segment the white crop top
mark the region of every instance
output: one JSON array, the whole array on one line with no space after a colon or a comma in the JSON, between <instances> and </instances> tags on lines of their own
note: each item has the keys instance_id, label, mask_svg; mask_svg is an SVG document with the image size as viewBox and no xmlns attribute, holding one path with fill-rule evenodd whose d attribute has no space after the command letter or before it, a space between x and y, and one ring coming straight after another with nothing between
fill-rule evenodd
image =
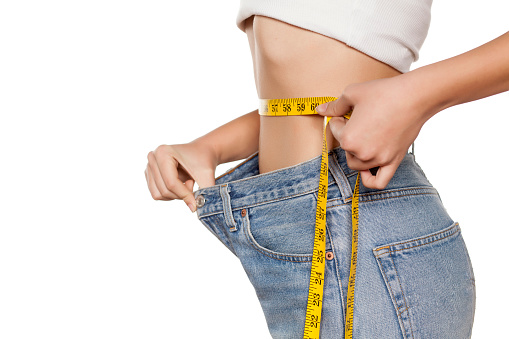
<instances>
[{"instance_id":1,"label":"white crop top","mask_svg":"<svg viewBox=\"0 0 509 339\"><path fill-rule=\"evenodd\" d=\"M408 71L412 62L418 60L420 49L427 35L431 17L431 10L432 0L240 0L240 7L236 22L238 27L244 31L244 20L253 15L260 15L269 17L336 39L374 58L383 62L404 73Z\"/></svg>"}]
</instances>

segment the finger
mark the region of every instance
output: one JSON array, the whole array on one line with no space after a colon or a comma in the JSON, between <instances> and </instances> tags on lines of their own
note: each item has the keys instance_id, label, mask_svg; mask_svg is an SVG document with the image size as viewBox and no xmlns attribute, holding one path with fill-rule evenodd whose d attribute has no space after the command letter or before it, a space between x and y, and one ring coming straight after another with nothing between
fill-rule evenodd
<instances>
[{"instance_id":1,"label":"finger","mask_svg":"<svg viewBox=\"0 0 509 339\"><path fill-rule=\"evenodd\" d=\"M148 157L149 161L148 164L149 172L148 172L152 182L160 196L163 198L159 200L167 200L178 199L178 195L174 194L168 190L161 175L160 170L157 164L157 161L153 153L154 152L150 152Z\"/></svg>"},{"instance_id":2,"label":"finger","mask_svg":"<svg viewBox=\"0 0 509 339\"><path fill-rule=\"evenodd\" d=\"M185 180L184 184L187 188L188 189L191 191L193 191L195 181L192 179L190 179L186 181Z\"/></svg>"},{"instance_id":3,"label":"finger","mask_svg":"<svg viewBox=\"0 0 509 339\"><path fill-rule=\"evenodd\" d=\"M360 172L363 185L366 187L376 189L384 189L392 178L400 163L392 163L384 166L380 166L375 176L368 170L363 170Z\"/></svg>"},{"instance_id":4,"label":"finger","mask_svg":"<svg viewBox=\"0 0 509 339\"><path fill-rule=\"evenodd\" d=\"M171 200L171 199L163 197L156 185L151 173L149 165L147 165L147 167L145 171L145 175L148 187L151 195L154 200L166 200L164 201Z\"/></svg>"},{"instance_id":5,"label":"finger","mask_svg":"<svg viewBox=\"0 0 509 339\"><path fill-rule=\"evenodd\" d=\"M337 99L333 101L322 104L316 107L316 112L322 115L327 116L342 116L351 111L353 104L343 95Z\"/></svg>"},{"instance_id":6,"label":"finger","mask_svg":"<svg viewBox=\"0 0 509 339\"><path fill-rule=\"evenodd\" d=\"M154 184L162 198L161 200L171 200L178 199L185 200L182 198L189 195L189 191L183 182L178 179L176 172L176 168L172 174L170 167L170 174L166 174L174 179L170 179L171 184L169 188L163 177L161 170L159 166L154 152L150 152L148 157L149 159L150 176L153 178ZM194 203L194 197L191 193L191 198L185 204Z\"/></svg>"},{"instance_id":7,"label":"finger","mask_svg":"<svg viewBox=\"0 0 509 339\"><path fill-rule=\"evenodd\" d=\"M342 117L334 117L330 119L329 123L329 127L335 139L338 140L341 138L342 129L345 127L346 123L346 119Z\"/></svg>"},{"instance_id":8,"label":"finger","mask_svg":"<svg viewBox=\"0 0 509 339\"><path fill-rule=\"evenodd\" d=\"M155 183L158 189L165 198L174 199L182 199L194 213L195 210L195 201L193 193L182 181L178 179L177 162L174 158L157 159L157 158L152 151L149 155L149 163Z\"/></svg>"},{"instance_id":9,"label":"finger","mask_svg":"<svg viewBox=\"0 0 509 339\"><path fill-rule=\"evenodd\" d=\"M364 170L368 170L375 167L379 165L380 164L376 162L376 159L366 160L362 160L357 157L354 152L349 151L345 151L345 154L348 167L353 170L363 171Z\"/></svg>"}]
</instances>

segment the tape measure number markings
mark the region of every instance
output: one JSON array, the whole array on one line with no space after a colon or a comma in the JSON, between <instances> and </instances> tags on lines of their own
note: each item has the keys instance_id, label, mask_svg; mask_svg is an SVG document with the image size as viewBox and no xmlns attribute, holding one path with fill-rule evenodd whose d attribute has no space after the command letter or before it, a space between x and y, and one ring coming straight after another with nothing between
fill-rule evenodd
<instances>
[{"instance_id":1,"label":"tape measure number markings","mask_svg":"<svg viewBox=\"0 0 509 339\"><path fill-rule=\"evenodd\" d=\"M328 180L328 150L326 136L326 127L331 117L324 117L322 151L319 183L315 224L315 231L311 271L309 286L304 334L304 339L318 339L319 337L322 314L325 259L326 211ZM323 103L338 99L334 97L310 97L308 98L274 99L264 99L260 100L259 114L266 116L293 116L318 114L315 110L317 106ZM353 314L355 285L357 262L359 206L359 175L358 173L352 199L352 248L346 310L345 333L345 338L349 339L353 338ZM343 116L349 120L351 111Z\"/></svg>"}]
</instances>

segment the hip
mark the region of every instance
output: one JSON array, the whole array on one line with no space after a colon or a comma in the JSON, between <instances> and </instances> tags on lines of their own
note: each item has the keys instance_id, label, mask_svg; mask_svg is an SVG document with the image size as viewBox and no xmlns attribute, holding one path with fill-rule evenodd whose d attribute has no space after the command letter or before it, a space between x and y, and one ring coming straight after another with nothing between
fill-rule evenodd
<instances>
[{"instance_id":1,"label":"hip","mask_svg":"<svg viewBox=\"0 0 509 339\"><path fill-rule=\"evenodd\" d=\"M354 312L354 338L382 337L399 338L469 338L475 302L475 288L472 268L459 226L450 217L441 202L438 192L428 181L410 152L404 158L394 176L384 190L375 190L360 186L359 213L359 243L356 294ZM217 238L239 258L258 296L273 338L301 338L304 325L314 234L314 224L320 164L320 156L290 167L262 174L258 173L258 162L256 153L246 161L217 179L216 185L195 192L199 207L197 213L200 220ZM329 152L329 188L326 219L326 260L321 338L341 338L344 331L344 314L350 266L351 231L351 200L357 172L348 168L344 151L339 147Z\"/></svg>"}]
</instances>

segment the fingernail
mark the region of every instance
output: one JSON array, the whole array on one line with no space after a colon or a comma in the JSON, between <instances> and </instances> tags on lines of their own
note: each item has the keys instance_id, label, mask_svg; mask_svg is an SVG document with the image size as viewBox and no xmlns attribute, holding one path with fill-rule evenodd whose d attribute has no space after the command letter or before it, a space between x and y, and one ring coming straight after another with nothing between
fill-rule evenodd
<instances>
[{"instance_id":1,"label":"fingernail","mask_svg":"<svg viewBox=\"0 0 509 339\"><path fill-rule=\"evenodd\" d=\"M325 113L327 109L328 105L328 101L327 103L324 103L316 107L316 112L321 113Z\"/></svg>"},{"instance_id":2,"label":"fingernail","mask_svg":"<svg viewBox=\"0 0 509 339\"><path fill-rule=\"evenodd\" d=\"M195 208L194 204L190 203L188 204L187 205L191 211L191 212L195 212Z\"/></svg>"}]
</instances>

